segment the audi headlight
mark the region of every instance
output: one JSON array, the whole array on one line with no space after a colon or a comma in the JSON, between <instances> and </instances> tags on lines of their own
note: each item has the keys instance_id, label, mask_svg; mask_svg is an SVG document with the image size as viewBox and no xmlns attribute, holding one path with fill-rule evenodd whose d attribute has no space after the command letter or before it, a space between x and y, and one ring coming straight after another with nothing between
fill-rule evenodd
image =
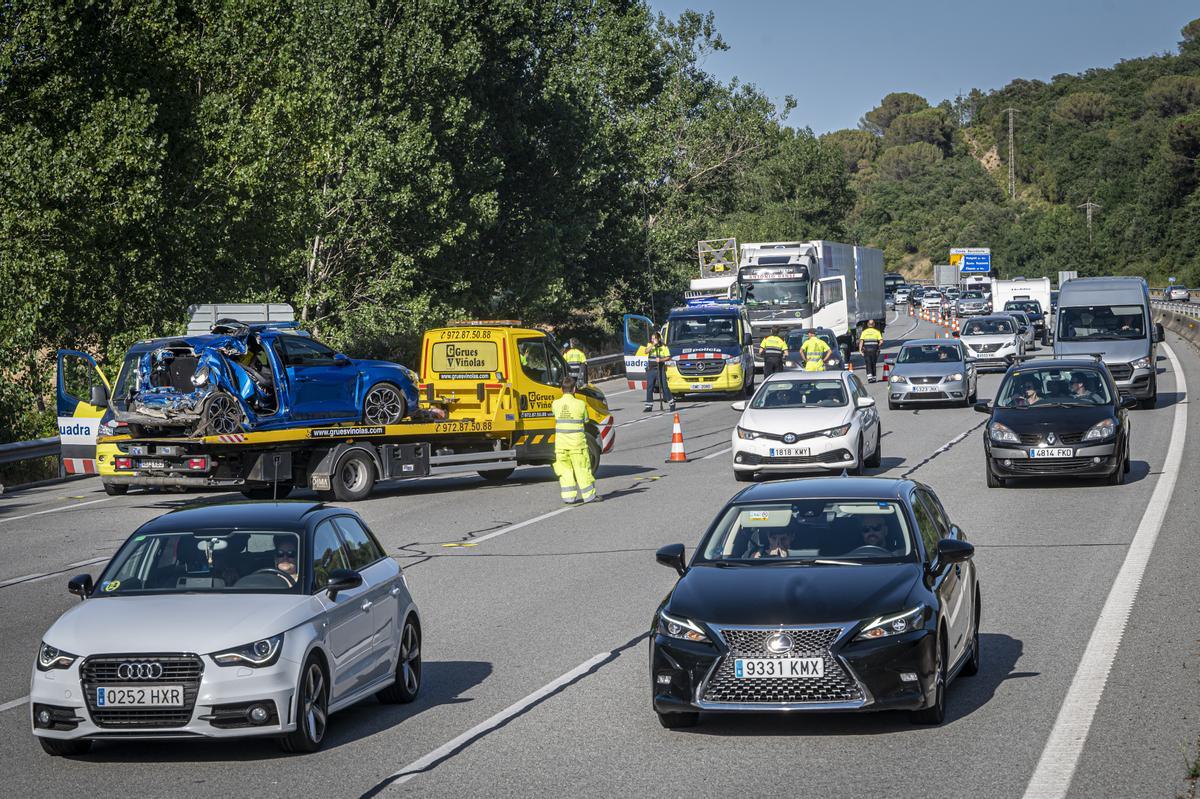
<instances>
[{"instance_id":1,"label":"audi headlight","mask_svg":"<svg viewBox=\"0 0 1200 799\"><path fill-rule=\"evenodd\" d=\"M855 641L868 641L902 634L915 630L923 629L925 622L925 615L926 609L924 605L920 605L912 609L894 614L878 617L866 624L856 637Z\"/></svg>"},{"instance_id":2,"label":"audi headlight","mask_svg":"<svg viewBox=\"0 0 1200 799\"><path fill-rule=\"evenodd\" d=\"M245 666L256 668L271 666L278 660L284 635L280 634L275 636L219 652L210 655L219 666Z\"/></svg>"},{"instance_id":3,"label":"audi headlight","mask_svg":"<svg viewBox=\"0 0 1200 799\"><path fill-rule=\"evenodd\" d=\"M989 427L989 437L994 441L1004 443L1020 443L1020 438L1014 431L1002 423L993 421Z\"/></svg>"},{"instance_id":4,"label":"audi headlight","mask_svg":"<svg viewBox=\"0 0 1200 799\"><path fill-rule=\"evenodd\" d=\"M671 638L696 642L708 642L709 640L703 629L696 623L686 618L673 616L664 611L659 613L658 628L659 633Z\"/></svg>"},{"instance_id":5,"label":"audi headlight","mask_svg":"<svg viewBox=\"0 0 1200 799\"><path fill-rule=\"evenodd\" d=\"M754 440L761 437L762 433L737 426L736 429L738 437L744 440Z\"/></svg>"},{"instance_id":6,"label":"audi headlight","mask_svg":"<svg viewBox=\"0 0 1200 799\"><path fill-rule=\"evenodd\" d=\"M1131 367L1134 369L1147 369L1151 368L1151 359L1147 356L1136 360L1131 363Z\"/></svg>"},{"instance_id":7,"label":"audi headlight","mask_svg":"<svg viewBox=\"0 0 1200 799\"><path fill-rule=\"evenodd\" d=\"M209 382L211 371L208 365L203 365L193 373L190 379L193 386L198 388L204 386Z\"/></svg>"},{"instance_id":8,"label":"audi headlight","mask_svg":"<svg viewBox=\"0 0 1200 799\"><path fill-rule=\"evenodd\" d=\"M1115 435L1116 431L1116 422L1112 419L1104 419L1094 425L1085 432L1082 441L1099 441L1107 439Z\"/></svg>"},{"instance_id":9,"label":"audi headlight","mask_svg":"<svg viewBox=\"0 0 1200 799\"><path fill-rule=\"evenodd\" d=\"M36 664L39 671L47 671L59 669L67 669L74 663L78 656L64 651L50 645L43 641L40 645Z\"/></svg>"},{"instance_id":10,"label":"audi headlight","mask_svg":"<svg viewBox=\"0 0 1200 799\"><path fill-rule=\"evenodd\" d=\"M828 429L820 432L819 435L824 435L829 438L834 438L847 435L851 427L850 423L837 427Z\"/></svg>"}]
</instances>

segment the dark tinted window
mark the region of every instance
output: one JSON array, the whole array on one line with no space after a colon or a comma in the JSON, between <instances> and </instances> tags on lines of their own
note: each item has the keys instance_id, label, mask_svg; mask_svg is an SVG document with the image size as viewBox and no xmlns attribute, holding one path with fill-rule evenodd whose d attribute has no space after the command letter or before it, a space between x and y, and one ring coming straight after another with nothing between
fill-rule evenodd
<instances>
[{"instance_id":1,"label":"dark tinted window","mask_svg":"<svg viewBox=\"0 0 1200 799\"><path fill-rule=\"evenodd\" d=\"M917 493L921 498L922 502L926 504L937 528L940 538L944 538L949 536L950 523L943 508L938 500L928 492L922 491Z\"/></svg>"},{"instance_id":2,"label":"dark tinted window","mask_svg":"<svg viewBox=\"0 0 1200 799\"><path fill-rule=\"evenodd\" d=\"M346 543L351 568L358 570L365 568L383 557L382 549L357 519L347 516L338 516L334 520Z\"/></svg>"},{"instance_id":3,"label":"dark tinted window","mask_svg":"<svg viewBox=\"0 0 1200 799\"><path fill-rule=\"evenodd\" d=\"M914 495L913 510L918 530L924 544L926 561L932 561L936 555L938 541L940 537L938 526L932 513L926 505L919 499L919 495Z\"/></svg>"},{"instance_id":4,"label":"dark tinted window","mask_svg":"<svg viewBox=\"0 0 1200 799\"><path fill-rule=\"evenodd\" d=\"M313 592L324 588L329 583L329 574L336 569L348 569L349 565L341 542L331 521L325 521L320 524L315 532L313 552Z\"/></svg>"},{"instance_id":5,"label":"dark tinted window","mask_svg":"<svg viewBox=\"0 0 1200 799\"><path fill-rule=\"evenodd\" d=\"M312 340L298 336L283 336L282 340L285 353L288 364L292 366L305 365L332 365L334 361L334 351L328 347Z\"/></svg>"}]
</instances>

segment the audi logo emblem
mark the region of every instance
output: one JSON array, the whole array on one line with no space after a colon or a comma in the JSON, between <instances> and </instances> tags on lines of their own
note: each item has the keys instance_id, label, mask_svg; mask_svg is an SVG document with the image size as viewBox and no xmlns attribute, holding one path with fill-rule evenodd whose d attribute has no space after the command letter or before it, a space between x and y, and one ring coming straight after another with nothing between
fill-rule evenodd
<instances>
[{"instance_id":1,"label":"audi logo emblem","mask_svg":"<svg viewBox=\"0 0 1200 799\"><path fill-rule=\"evenodd\" d=\"M124 680L153 680L161 678L163 674L163 667L161 663L153 662L124 662L117 667L117 678Z\"/></svg>"}]
</instances>

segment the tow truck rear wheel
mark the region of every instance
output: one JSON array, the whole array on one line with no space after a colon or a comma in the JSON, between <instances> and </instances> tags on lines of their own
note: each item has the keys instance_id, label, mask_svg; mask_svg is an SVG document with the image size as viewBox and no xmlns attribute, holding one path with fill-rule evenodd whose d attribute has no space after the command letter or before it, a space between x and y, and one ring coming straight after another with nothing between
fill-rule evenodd
<instances>
[{"instance_id":1,"label":"tow truck rear wheel","mask_svg":"<svg viewBox=\"0 0 1200 799\"><path fill-rule=\"evenodd\" d=\"M342 457L331 475L331 490L338 501L349 502L361 500L369 495L376 482L376 473L375 466L371 458L361 451L351 451Z\"/></svg>"}]
</instances>

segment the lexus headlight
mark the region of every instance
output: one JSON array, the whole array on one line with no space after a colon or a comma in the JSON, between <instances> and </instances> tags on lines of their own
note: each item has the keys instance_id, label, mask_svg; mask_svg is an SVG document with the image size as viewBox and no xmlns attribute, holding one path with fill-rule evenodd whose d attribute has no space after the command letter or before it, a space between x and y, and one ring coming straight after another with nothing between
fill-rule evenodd
<instances>
[{"instance_id":1,"label":"lexus headlight","mask_svg":"<svg viewBox=\"0 0 1200 799\"><path fill-rule=\"evenodd\" d=\"M1020 443L1020 438L1015 432L1005 425L999 422L992 422L989 428L989 436L993 441L1005 443Z\"/></svg>"},{"instance_id":2,"label":"lexus headlight","mask_svg":"<svg viewBox=\"0 0 1200 799\"><path fill-rule=\"evenodd\" d=\"M709 640L703 629L696 623L688 619L670 615L664 611L659 613L658 628L659 633L671 638L696 642L705 642Z\"/></svg>"},{"instance_id":3,"label":"lexus headlight","mask_svg":"<svg viewBox=\"0 0 1200 799\"><path fill-rule=\"evenodd\" d=\"M190 379L192 384L196 387L201 387L207 384L210 378L210 369L208 365L202 366L193 373Z\"/></svg>"},{"instance_id":4,"label":"lexus headlight","mask_svg":"<svg viewBox=\"0 0 1200 799\"><path fill-rule=\"evenodd\" d=\"M1105 440L1115 435L1116 429L1116 425L1114 419L1104 419L1094 425L1086 431L1082 439L1084 442Z\"/></svg>"},{"instance_id":5,"label":"lexus headlight","mask_svg":"<svg viewBox=\"0 0 1200 799\"><path fill-rule=\"evenodd\" d=\"M253 668L267 667L274 664L278 659L284 636L281 634L274 636L210 655L219 666L247 666Z\"/></svg>"},{"instance_id":6,"label":"lexus headlight","mask_svg":"<svg viewBox=\"0 0 1200 799\"><path fill-rule=\"evenodd\" d=\"M847 435L850 430L851 426L849 423L838 427L828 429L820 432L819 435L824 435L829 438L834 438Z\"/></svg>"},{"instance_id":7,"label":"lexus headlight","mask_svg":"<svg viewBox=\"0 0 1200 799\"><path fill-rule=\"evenodd\" d=\"M736 429L738 437L744 440L754 440L761 437L762 433L737 426Z\"/></svg>"},{"instance_id":8,"label":"lexus headlight","mask_svg":"<svg viewBox=\"0 0 1200 799\"><path fill-rule=\"evenodd\" d=\"M78 657L41 641L37 659L37 670L46 671L69 668Z\"/></svg>"},{"instance_id":9,"label":"lexus headlight","mask_svg":"<svg viewBox=\"0 0 1200 799\"><path fill-rule=\"evenodd\" d=\"M1131 363L1131 367L1134 369L1147 369L1151 368L1151 359L1148 357L1144 357L1136 360Z\"/></svg>"},{"instance_id":10,"label":"lexus headlight","mask_svg":"<svg viewBox=\"0 0 1200 799\"><path fill-rule=\"evenodd\" d=\"M868 641L902 634L915 630L923 629L925 621L925 605L920 605L912 609L899 613L878 617L867 623L856 637L855 641Z\"/></svg>"}]
</instances>

